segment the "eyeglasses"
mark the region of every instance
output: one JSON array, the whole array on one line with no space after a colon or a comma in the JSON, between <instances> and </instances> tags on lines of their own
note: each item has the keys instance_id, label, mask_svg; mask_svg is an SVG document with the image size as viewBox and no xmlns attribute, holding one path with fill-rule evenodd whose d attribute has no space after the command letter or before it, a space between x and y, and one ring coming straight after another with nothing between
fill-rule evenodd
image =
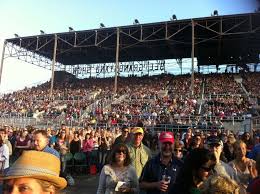
<instances>
[{"instance_id":1,"label":"eyeglasses","mask_svg":"<svg viewBox=\"0 0 260 194\"><path fill-rule=\"evenodd\" d=\"M180 149L174 149L175 152L182 152L184 150Z\"/></svg>"},{"instance_id":2,"label":"eyeglasses","mask_svg":"<svg viewBox=\"0 0 260 194\"><path fill-rule=\"evenodd\" d=\"M207 172L208 172L214 169L214 166L207 167L203 166L200 167L200 168L206 171Z\"/></svg>"},{"instance_id":3,"label":"eyeglasses","mask_svg":"<svg viewBox=\"0 0 260 194\"><path fill-rule=\"evenodd\" d=\"M125 150L116 150L115 152L119 154L121 153L126 154L128 152Z\"/></svg>"}]
</instances>

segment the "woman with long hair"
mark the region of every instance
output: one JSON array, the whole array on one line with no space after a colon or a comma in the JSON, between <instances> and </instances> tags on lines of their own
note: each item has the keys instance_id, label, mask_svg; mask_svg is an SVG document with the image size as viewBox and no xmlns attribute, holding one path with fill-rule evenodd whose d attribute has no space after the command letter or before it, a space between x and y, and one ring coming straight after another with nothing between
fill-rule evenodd
<instances>
[{"instance_id":1,"label":"woman with long hair","mask_svg":"<svg viewBox=\"0 0 260 194\"><path fill-rule=\"evenodd\" d=\"M177 177L175 185L171 189L170 193L175 194L195 194L201 193L201 188L203 184L203 182L207 179L210 174L210 172L214 169L215 163L215 158L213 154L208 150L204 148L196 148L190 152L186 157L184 161L184 165Z\"/></svg>"},{"instance_id":2,"label":"woman with long hair","mask_svg":"<svg viewBox=\"0 0 260 194\"><path fill-rule=\"evenodd\" d=\"M130 193L134 193L138 194L139 190L138 180L135 169L130 165L131 160L127 146L124 144L118 144L113 147L109 156L109 164L105 165L102 169L100 176L98 190L97 189L97 194L111 194Z\"/></svg>"},{"instance_id":3,"label":"woman with long hair","mask_svg":"<svg viewBox=\"0 0 260 194\"><path fill-rule=\"evenodd\" d=\"M235 159L228 163L232 166L235 171L239 180L239 181L243 187L242 189L245 190L242 192L246 193L246 188L249 183L249 181L257 176L256 163L255 161L246 157L247 147L245 143L243 141L239 140L234 145L234 149Z\"/></svg>"}]
</instances>

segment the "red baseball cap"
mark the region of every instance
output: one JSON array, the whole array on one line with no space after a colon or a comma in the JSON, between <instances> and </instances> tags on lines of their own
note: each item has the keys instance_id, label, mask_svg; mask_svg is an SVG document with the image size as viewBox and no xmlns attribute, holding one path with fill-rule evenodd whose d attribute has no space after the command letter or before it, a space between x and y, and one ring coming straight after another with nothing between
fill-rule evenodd
<instances>
[{"instance_id":1,"label":"red baseball cap","mask_svg":"<svg viewBox=\"0 0 260 194\"><path fill-rule=\"evenodd\" d=\"M169 142L173 144L174 142L174 137L172 132L161 132L159 137L159 141L162 143Z\"/></svg>"}]
</instances>

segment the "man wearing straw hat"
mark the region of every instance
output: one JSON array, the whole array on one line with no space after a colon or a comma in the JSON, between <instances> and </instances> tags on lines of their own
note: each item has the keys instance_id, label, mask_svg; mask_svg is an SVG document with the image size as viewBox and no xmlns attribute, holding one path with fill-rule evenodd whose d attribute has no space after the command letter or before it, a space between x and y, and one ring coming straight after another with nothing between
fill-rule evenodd
<instances>
[{"instance_id":1,"label":"man wearing straw hat","mask_svg":"<svg viewBox=\"0 0 260 194\"><path fill-rule=\"evenodd\" d=\"M50 194L50 193L54 194L61 190L65 188L67 184L66 179L59 177L60 169L60 162L58 158L52 154L44 152L34 151L24 151L20 157L17 160L10 168L4 176L0 178L0 180L3 180L3 194L16 193L41 193Z\"/></svg>"}]
</instances>

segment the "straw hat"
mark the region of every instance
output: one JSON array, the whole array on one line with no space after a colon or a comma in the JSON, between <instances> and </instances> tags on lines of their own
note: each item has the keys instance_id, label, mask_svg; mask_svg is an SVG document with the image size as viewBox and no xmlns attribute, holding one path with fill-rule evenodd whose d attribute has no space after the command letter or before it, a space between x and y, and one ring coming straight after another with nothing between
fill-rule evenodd
<instances>
[{"instance_id":1,"label":"straw hat","mask_svg":"<svg viewBox=\"0 0 260 194\"><path fill-rule=\"evenodd\" d=\"M17 160L10 168L4 176L0 178L0 179L4 180L20 178L33 178L42 180L50 182L60 190L66 187L67 183L65 179L60 177L59 178L60 168L60 160L55 156L49 153L37 151L24 151L20 157Z\"/></svg>"}]
</instances>

